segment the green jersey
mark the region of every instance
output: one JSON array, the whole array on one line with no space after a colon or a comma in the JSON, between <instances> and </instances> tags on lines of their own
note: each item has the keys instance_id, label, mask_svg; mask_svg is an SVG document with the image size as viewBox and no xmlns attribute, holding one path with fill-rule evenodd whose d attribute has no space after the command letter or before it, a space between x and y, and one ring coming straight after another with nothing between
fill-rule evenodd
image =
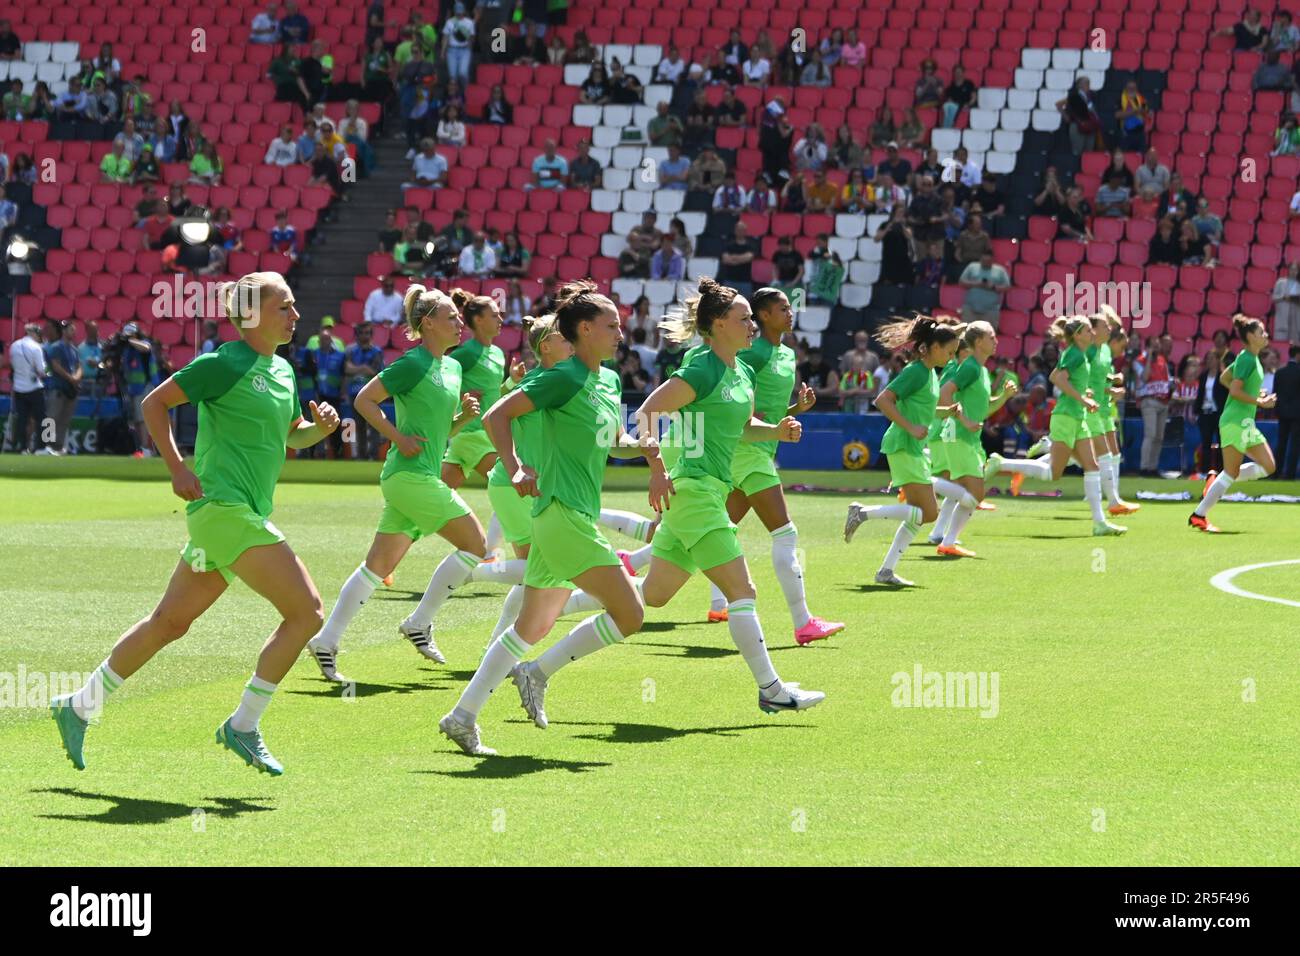
<instances>
[{"instance_id":1,"label":"green jersey","mask_svg":"<svg viewBox=\"0 0 1300 956\"><path fill-rule=\"evenodd\" d=\"M934 420L939 394L938 375L919 359L911 362L888 382L885 388L896 395L898 412L911 423L928 427ZM891 423L883 438L880 451L887 455L895 452L920 457L924 450L924 443L895 423Z\"/></svg>"},{"instance_id":2,"label":"green jersey","mask_svg":"<svg viewBox=\"0 0 1300 956\"><path fill-rule=\"evenodd\" d=\"M787 415L797 376L797 363L794 351L783 344L774 345L764 337L758 336L750 348L739 353L737 358L747 364L754 373L754 414L766 423L777 424ZM778 441L754 443L755 447L774 457L777 451Z\"/></svg>"},{"instance_id":3,"label":"green jersey","mask_svg":"<svg viewBox=\"0 0 1300 956\"><path fill-rule=\"evenodd\" d=\"M422 345L408 350L378 374L386 390L394 399L397 429L403 433L426 438L418 454L411 457L403 456L395 443L390 446L381 474L381 480L399 472L410 472L438 477L452 424L458 409L461 390L461 366L449 356L435 357Z\"/></svg>"},{"instance_id":4,"label":"green jersey","mask_svg":"<svg viewBox=\"0 0 1300 956\"><path fill-rule=\"evenodd\" d=\"M541 416L535 411L515 418L510 425L517 460L537 470L540 457L541 433L542 429ZM489 485L510 486L512 475L508 474L499 456L487 478ZM520 380L519 387L545 369L537 365Z\"/></svg>"},{"instance_id":5,"label":"green jersey","mask_svg":"<svg viewBox=\"0 0 1300 956\"><path fill-rule=\"evenodd\" d=\"M1089 347L1086 356L1089 362L1090 372L1089 384L1093 392L1093 398L1098 402L1098 414L1107 419L1111 417L1112 409L1112 399L1109 392L1111 386L1110 379L1113 369L1113 358L1109 343Z\"/></svg>"},{"instance_id":6,"label":"green jersey","mask_svg":"<svg viewBox=\"0 0 1300 956\"><path fill-rule=\"evenodd\" d=\"M944 430L949 421L955 421L955 419L935 419L930 423L927 443L942 439L944 435ZM954 358L947 362L939 376L938 380L940 391L955 375L959 366L958 360Z\"/></svg>"},{"instance_id":7,"label":"green jersey","mask_svg":"<svg viewBox=\"0 0 1300 956\"><path fill-rule=\"evenodd\" d=\"M531 463L538 473L540 494L533 507L533 516L538 515L554 500L594 520L599 516L606 459L621 430L621 381L618 374L602 367L592 371L576 355L548 369L534 369L536 374L525 378L520 387L538 411L541 423L540 438L540 460Z\"/></svg>"},{"instance_id":8,"label":"green jersey","mask_svg":"<svg viewBox=\"0 0 1300 956\"><path fill-rule=\"evenodd\" d=\"M202 485L204 497L187 505L188 514L210 501L246 505L263 518L271 515L274 489L284 462L290 426L301 417L296 379L292 366L279 355L260 355L241 339L198 357L173 375L173 379L198 410L198 429L195 447L195 472Z\"/></svg>"},{"instance_id":9,"label":"green jersey","mask_svg":"<svg viewBox=\"0 0 1300 956\"><path fill-rule=\"evenodd\" d=\"M676 461L677 425L677 419L671 419L667 428L659 438L662 448L674 449L669 453L672 457L664 459L665 466L671 471L672 465ZM703 342L686 350L682 356L680 364L673 371L685 366L698 355L711 351L708 342ZM667 377L672 376L671 371Z\"/></svg>"},{"instance_id":10,"label":"green jersey","mask_svg":"<svg viewBox=\"0 0 1300 956\"><path fill-rule=\"evenodd\" d=\"M1082 397L1088 388L1091 374L1089 361L1083 350L1071 344L1059 357L1057 368L1066 370L1070 384ZM1082 403L1062 392L1057 399L1054 411L1082 421L1085 413Z\"/></svg>"},{"instance_id":11,"label":"green jersey","mask_svg":"<svg viewBox=\"0 0 1300 956\"><path fill-rule=\"evenodd\" d=\"M463 430L467 432L482 430L481 412L491 407L501 396L501 386L506 374L505 356L501 349L494 345L484 345L475 339L470 339L449 353L450 357L459 363L461 370L462 387L465 391L478 393L481 408L480 415L467 423Z\"/></svg>"},{"instance_id":12,"label":"green jersey","mask_svg":"<svg viewBox=\"0 0 1300 956\"><path fill-rule=\"evenodd\" d=\"M987 369L971 354L954 371L952 380L957 384L956 401L961 404L964 416L981 425L988 416L991 399L991 377ZM945 420L953 423L952 439L945 435L945 440L958 440L977 447L981 444L981 431L969 431L955 416Z\"/></svg>"},{"instance_id":13,"label":"green jersey","mask_svg":"<svg viewBox=\"0 0 1300 956\"><path fill-rule=\"evenodd\" d=\"M700 447L687 447L669 472L672 478L710 476L730 486L732 458L737 445L742 439L743 432L753 415L755 394L753 370L742 360L737 359L733 368L727 366L711 348L699 353L673 373L673 377L680 378L693 388L695 398L677 412L682 424L683 437L698 442Z\"/></svg>"},{"instance_id":14,"label":"green jersey","mask_svg":"<svg viewBox=\"0 0 1300 956\"><path fill-rule=\"evenodd\" d=\"M1258 397L1263 379L1262 367L1257 357L1244 348L1232 365L1232 379L1240 379L1243 383L1242 389L1248 397ZM1255 420L1258 406L1254 404L1245 403L1229 396L1225 403L1221 418L1226 422L1237 424Z\"/></svg>"}]
</instances>

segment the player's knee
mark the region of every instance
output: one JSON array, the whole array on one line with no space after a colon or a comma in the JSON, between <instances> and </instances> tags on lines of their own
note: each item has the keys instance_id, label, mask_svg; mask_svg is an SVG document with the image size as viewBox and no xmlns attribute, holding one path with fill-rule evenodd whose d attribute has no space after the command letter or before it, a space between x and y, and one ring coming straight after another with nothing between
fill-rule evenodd
<instances>
[{"instance_id":1,"label":"player's knee","mask_svg":"<svg viewBox=\"0 0 1300 956\"><path fill-rule=\"evenodd\" d=\"M158 639L163 644L177 640L186 634L194 618L189 615L170 608L159 608L154 611L149 620L151 631Z\"/></svg>"},{"instance_id":2,"label":"player's knee","mask_svg":"<svg viewBox=\"0 0 1300 956\"><path fill-rule=\"evenodd\" d=\"M929 524L935 522L938 516L938 510L937 506L928 503L920 507L922 524Z\"/></svg>"},{"instance_id":3,"label":"player's knee","mask_svg":"<svg viewBox=\"0 0 1300 956\"><path fill-rule=\"evenodd\" d=\"M625 637L640 631L644 621L644 607L640 600L626 607L608 611L620 633Z\"/></svg>"}]
</instances>

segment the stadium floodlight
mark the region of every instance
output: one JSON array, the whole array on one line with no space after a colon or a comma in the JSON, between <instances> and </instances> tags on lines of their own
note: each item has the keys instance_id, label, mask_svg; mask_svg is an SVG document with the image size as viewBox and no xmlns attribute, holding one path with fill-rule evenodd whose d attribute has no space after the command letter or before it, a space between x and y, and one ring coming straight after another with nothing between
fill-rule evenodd
<instances>
[{"instance_id":1,"label":"stadium floodlight","mask_svg":"<svg viewBox=\"0 0 1300 956\"><path fill-rule=\"evenodd\" d=\"M22 263L26 262L30 254L32 248L30 244L20 236L14 236L11 240L7 249L7 255L10 261L15 262Z\"/></svg>"},{"instance_id":2,"label":"stadium floodlight","mask_svg":"<svg viewBox=\"0 0 1300 956\"><path fill-rule=\"evenodd\" d=\"M5 251L5 269L9 275L18 276L31 275L32 271L31 264L32 253L39 251L39 245L19 235L13 235Z\"/></svg>"},{"instance_id":3,"label":"stadium floodlight","mask_svg":"<svg viewBox=\"0 0 1300 956\"><path fill-rule=\"evenodd\" d=\"M192 245L208 243L212 229L207 220L198 218L180 220L179 228L180 236L185 243Z\"/></svg>"}]
</instances>

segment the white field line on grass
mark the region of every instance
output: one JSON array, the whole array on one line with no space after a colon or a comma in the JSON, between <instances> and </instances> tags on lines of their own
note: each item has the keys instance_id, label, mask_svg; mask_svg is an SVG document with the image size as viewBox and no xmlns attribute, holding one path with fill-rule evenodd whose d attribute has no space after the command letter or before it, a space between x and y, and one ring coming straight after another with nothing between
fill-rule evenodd
<instances>
[{"instance_id":1,"label":"white field line on grass","mask_svg":"<svg viewBox=\"0 0 1300 956\"><path fill-rule=\"evenodd\" d=\"M1237 596L1281 604L1294 607L1300 607L1300 601L1258 594L1243 589L1232 583L1234 578L1241 574L1255 570L1285 565L1300 564L1300 559L1285 560L1248 565L1225 570L1215 575L1209 582L1212 586L1229 594Z\"/></svg>"}]
</instances>

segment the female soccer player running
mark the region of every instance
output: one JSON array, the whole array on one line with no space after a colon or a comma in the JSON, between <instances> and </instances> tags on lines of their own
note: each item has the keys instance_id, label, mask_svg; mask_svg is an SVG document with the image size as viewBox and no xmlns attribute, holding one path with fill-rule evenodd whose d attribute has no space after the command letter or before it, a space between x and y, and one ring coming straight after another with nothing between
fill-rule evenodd
<instances>
[{"instance_id":1,"label":"female soccer player running","mask_svg":"<svg viewBox=\"0 0 1300 956\"><path fill-rule=\"evenodd\" d=\"M449 355L460 367L461 388L478 399L480 411L489 407L502 396L507 372L505 354L492 342L501 332L502 316L494 300L487 296L475 296L463 289L456 288L451 291L451 299L472 336L461 345L452 347ZM486 478L496 461L496 453L484 431L479 412L449 441L440 477L453 491L461 486L469 472L476 471ZM521 365L516 375L522 378L523 370Z\"/></svg>"},{"instance_id":2,"label":"female soccer player running","mask_svg":"<svg viewBox=\"0 0 1300 956\"><path fill-rule=\"evenodd\" d=\"M944 419L959 410L954 406L938 406L940 388L935 370L944 366L954 356L964 327L920 314L912 320L899 319L885 326L876 338L890 350L913 344L916 358L890 380L876 400L876 406L891 422L881 443L881 452L888 456L892 484L903 492L904 503L872 506L850 503L844 530L845 541L849 543L864 520L881 519L902 520L884 562L874 577L877 583L908 587L914 583L897 575L896 566L922 525L933 522L939 513L929 463L923 452L930 424L936 415Z\"/></svg>"},{"instance_id":3,"label":"female soccer player running","mask_svg":"<svg viewBox=\"0 0 1300 956\"><path fill-rule=\"evenodd\" d=\"M1090 388L1099 408L1086 419L1093 434L1093 449L1101 474L1103 492L1109 502L1108 511L1111 515L1125 515L1137 512L1142 506L1122 500L1119 491L1119 474L1122 460L1116 427L1117 401L1122 402L1124 396L1123 375L1113 369L1114 356L1121 355L1129 339L1116 312L1108 305L1103 305L1099 312L1090 316L1095 342L1087 351L1090 368Z\"/></svg>"},{"instance_id":4,"label":"female soccer player running","mask_svg":"<svg viewBox=\"0 0 1300 956\"><path fill-rule=\"evenodd\" d=\"M710 348L699 352L656 389L637 412L638 432L651 467L649 494L650 505L664 517L652 543L653 558L641 590L647 606L665 606L698 569L727 596L730 633L757 682L759 708L768 713L807 709L823 701L825 694L780 681L771 662L755 610L756 594L725 503L732 489L733 454L740 441L797 441L801 431L797 420L786 415L777 423L764 423L754 416L753 372L736 354L749 345L756 331L748 302L731 289L702 277L698 295L687 299L685 316L660 323L671 342L687 342L698 332L706 337ZM515 678L523 707L538 727L546 727L544 697L548 681L558 669L597 647L578 643L574 632L536 659L517 668ZM660 416L670 416L703 440L698 448L682 449L669 473L657 451L656 433Z\"/></svg>"},{"instance_id":5,"label":"female soccer player running","mask_svg":"<svg viewBox=\"0 0 1300 956\"><path fill-rule=\"evenodd\" d=\"M737 525L752 509L770 533L772 565L788 605L794 626L794 639L801 645L826 638L846 627L843 623L826 621L811 614L807 605L803 571L797 559L798 530L791 520L775 463L778 441L762 442L741 441L733 453L727 509L730 520ZM782 343L782 337L793 329L793 311L786 294L775 288L761 288L749 300L760 332L751 345L736 356L754 372L754 415L771 424L811 409L817 399L812 389L804 383L796 392L796 360L794 351ZM714 601L726 599L716 585L712 585Z\"/></svg>"},{"instance_id":6,"label":"female soccer player running","mask_svg":"<svg viewBox=\"0 0 1300 956\"><path fill-rule=\"evenodd\" d=\"M1243 343L1243 348L1232 365L1224 369L1219 380L1228 385L1229 393L1219 424L1224 469L1212 482L1208 482L1201 501L1188 520L1189 526L1214 534L1219 529L1208 521L1208 513L1235 481L1245 481L1266 477L1275 471L1275 460L1270 447L1256 423L1256 413L1259 408L1269 409L1276 405L1277 394L1266 394L1260 389L1264 372L1257 356L1269 343L1264 325L1260 320L1237 313L1233 318L1234 331ZM1247 456L1251 461L1243 463Z\"/></svg>"},{"instance_id":7,"label":"female soccer player running","mask_svg":"<svg viewBox=\"0 0 1300 956\"><path fill-rule=\"evenodd\" d=\"M996 332L988 322L978 321L966 326L961 347L967 354L940 390L939 404L945 406L956 404L959 412L943 420L942 435L944 460L951 480L962 494L946 496L940 510L939 524L945 527L937 551L941 555L972 558L976 553L960 546L957 538L985 495L983 472L985 458L982 442L983 422L1005 403L1017 389L1008 378L996 398L991 395L991 378L986 365L997 349Z\"/></svg>"},{"instance_id":8,"label":"female soccer player running","mask_svg":"<svg viewBox=\"0 0 1300 956\"><path fill-rule=\"evenodd\" d=\"M488 697L534 644L546 636L568 600L575 584L596 598L605 611L585 620L541 658L553 662L554 652L561 648L565 659L581 657L640 630L644 614L643 602L616 553L597 528L606 456L637 457L657 454L626 443L621 426L621 381L617 373L601 365L615 354L621 335L618 308L589 281L567 283L558 294L555 314L560 333L574 346L574 356L534 375L492 407L484 417L484 426L519 495L535 497L523 605L516 622L490 644L478 668L454 708L439 721L440 730L468 754L489 755L496 752L482 744L476 718ZM537 411L541 422L541 460L534 466L520 462L511 428L515 419Z\"/></svg>"},{"instance_id":9,"label":"female soccer player running","mask_svg":"<svg viewBox=\"0 0 1300 956\"><path fill-rule=\"evenodd\" d=\"M269 518L274 490L288 447L299 449L315 444L338 428L338 413L326 403L310 402L311 424L302 420L294 370L275 350L292 339L297 316L293 295L281 275L264 272L246 275L225 289L225 309L241 337L197 358L154 389L143 401L143 415L152 439L171 474L173 492L185 501L189 539L157 609L122 635L108 657L79 691L52 699L50 707L68 757L77 769L85 769L84 739L89 720L99 715L107 697L209 609L237 576L274 606L283 619L264 646L237 710L216 730L217 741L259 771L279 775L284 769L266 747L258 723L276 688L321 622L321 599L306 569ZM170 426L168 410L190 401L198 406L194 471L184 465Z\"/></svg>"},{"instance_id":10,"label":"female soccer player running","mask_svg":"<svg viewBox=\"0 0 1300 956\"><path fill-rule=\"evenodd\" d=\"M450 590L466 581L487 552L483 529L462 498L441 479L441 463L449 437L478 417L478 401L472 394L462 398L461 365L446 353L459 341L463 326L453 299L438 290L412 284L403 297L407 338L419 342L367 383L354 401L355 410L391 444L379 480L385 503L368 555L345 583L327 621L307 646L326 680L348 683L335 667L343 632L383 579L394 571L416 540L435 533L457 549L440 563L417 610L398 629L425 658L440 663L446 661L433 641L429 621ZM379 404L393 397L397 422L389 421Z\"/></svg>"},{"instance_id":11,"label":"female soccer player running","mask_svg":"<svg viewBox=\"0 0 1300 956\"><path fill-rule=\"evenodd\" d=\"M1054 321L1049 331L1063 346L1057 367L1049 378L1060 394L1050 420L1051 449L1047 460L1009 460L996 453L990 455L984 469L985 481L1000 473L1018 473L1045 481L1059 480L1072 454L1084 471L1084 494L1093 516L1093 534L1099 536L1124 534L1128 529L1107 521L1102 505L1101 474L1093 451L1092 434L1085 417L1097 411L1098 404L1089 387L1091 372L1086 352L1093 340L1092 324L1086 316L1062 316Z\"/></svg>"}]
</instances>

